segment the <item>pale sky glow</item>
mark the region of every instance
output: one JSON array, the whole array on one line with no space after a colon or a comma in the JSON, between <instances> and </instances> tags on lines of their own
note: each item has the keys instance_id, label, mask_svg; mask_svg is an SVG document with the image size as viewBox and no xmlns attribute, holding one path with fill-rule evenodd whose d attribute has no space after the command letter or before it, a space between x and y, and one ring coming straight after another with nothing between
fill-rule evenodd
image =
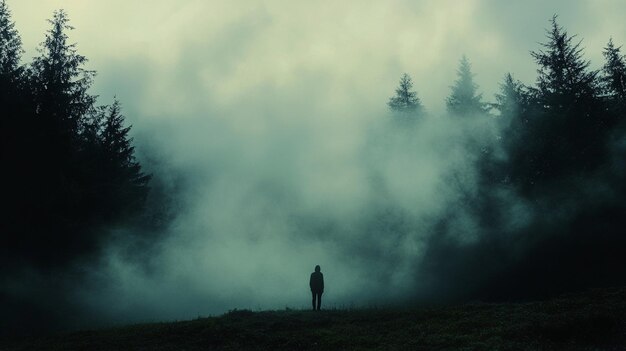
<instances>
[{"instance_id":1,"label":"pale sky glow","mask_svg":"<svg viewBox=\"0 0 626 351\"><path fill-rule=\"evenodd\" d=\"M430 111L441 111L460 56L467 53L486 99L491 100L503 75L509 71L527 83L533 82L535 66L528 53L544 40L544 29L553 13L558 13L562 24L572 33L577 33L584 41L588 58L597 66L601 61L600 51L611 35L617 44L626 42L626 23L621 19L626 10L626 2L615 0L502 2L493 0L441 1L216 1L187 0L183 1L10 0L9 4L23 39L27 59L33 56L53 10L60 8L66 9L76 30L71 34L72 41L77 42L79 51L90 59L88 67L100 72L95 89L105 97L117 94L130 110L143 112L148 116L183 114L203 109L198 100L229 106L259 89L265 90L269 85L279 93L306 85L319 87L312 98L330 105L351 105L357 100L369 110L383 108L401 73L406 71L413 77L419 95ZM195 88L192 95L188 90L189 83Z\"/></svg>"}]
</instances>

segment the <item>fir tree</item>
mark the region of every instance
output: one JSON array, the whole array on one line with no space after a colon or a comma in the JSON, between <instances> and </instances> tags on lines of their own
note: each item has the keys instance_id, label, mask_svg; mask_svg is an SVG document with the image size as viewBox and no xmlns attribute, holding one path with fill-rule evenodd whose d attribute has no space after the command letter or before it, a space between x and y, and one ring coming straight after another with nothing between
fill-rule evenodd
<instances>
[{"instance_id":1,"label":"fir tree","mask_svg":"<svg viewBox=\"0 0 626 351\"><path fill-rule=\"evenodd\" d=\"M536 87L530 89L529 104L530 112L517 115L506 132L509 138L506 140L509 157L509 167L511 178L527 192L543 189L568 176L578 176L593 171L603 164L607 155L606 146L606 136L610 131L609 117L603 112L598 98L599 92L596 71L589 70L589 62L583 59L583 50L580 42L574 42L575 36L571 36L557 23L555 15L550 22L550 28L547 32L547 42L542 44L542 49L531 53L539 67Z\"/></svg>"},{"instance_id":2,"label":"fir tree","mask_svg":"<svg viewBox=\"0 0 626 351\"><path fill-rule=\"evenodd\" d=\"M505 75L504 82L500 84L500 92L495 95L496 102L494 106L499 112L501 117L510 118L516 115L522 111L527 103L527 97L524 90L524 86L520 81L516 81L510 73Z\"/></svg>"},{"instance_id":3,"label":"fir tree","mask_svg":"<svg viewBox=\"0 0 626 351\"><path fill-rule=\"evenodd\" d=\"M138 211L143 209L149 177L143 173L134 155L134 148L117 101L109 108L96 106L96 97L88 92L95 73L84 68L87 58L77 53L76 44L69 44L67 32L72 29L65 11L56 11L50 21L51 26L39 48L39 55L28 67L20 66L21 43L5 1L0 0L0 99L2 130L2 181L8 186L3 197L10 206L4 213L8 221L2 221L0 229L0 264L17 258L37 269L52 269L93 253L106 231L102 229L114 223L137 218Z\"/></svg>"},{"instance_id":4,"label":"fir tree","mask_svg":"<svg viewBox=\"0 0 626 351\"><path fill-rule=\"evenodd\" d=\"M606 61L603 67L603 75L602 80L605 93L611 97L623 102L626 98L626 58L621 53L621 47L615 47L611 38L603 52Z\"/></svg>"},{"instance_id":5,"label":"fir tree","mask_svg":"<svg viewBox=\"0 0 626 351\"><path fill-rule=\"evenodd\" d=\"M458 78L455 83L451 88L452 90L451 95L446 99L447 111L454 115L461 116L483 114L487 112L487 108L486 104L482 102L482 94L478 94L478 86L474 81L474 75L471 71L471 65L466 56L463 56L460 62L459 68L457 71Z\"/></svg>"},{"instance_id":6,"label":"fir tree","mask_svg":"<svg viewBox=\"0 0 626 351\"><path fill-rule=\"evenodd\" d=\"M119 101L115 100L108 110L102 125L100 137L103 155L102 164L106 184L109 191L108 195L111 202L109 211L114 214L121 214L126 211L133 212L141 208L147 192L147 186L150 176L143 173L140 164L136 160L134 153L135 149L132 143L133 139L129 135L132 126L125 126L125 118L121 113L121 107Z\"/></svg>"},{"instance_id":7,"label":"fir tree","mask_svg":"<svg viewBox=\"0 0 626 351\"><path fill-rule=\"evenodd\" d=\"M389 99L388 105L395 114L413 119L423 114L424 109L419 98L417 97L417 93L412 90L413 84L411 77L405 73L400 79L398 88L396 90L396 95Z\"/></svg>"},{"instance_id":8,"label":"fir tree","mask_svg":"<svg viewBox=\"0 0 626 351\"><path fill-rule=\"evenodd\" d=\"M583 49L580 42L574 43L575 36L570 36L557 22L556 14L551 21L551 28L547 32L548 42L541 44L544 49L530 53L539 65L537 83L537 97L539 101L545 108L553 111L568 112L573 108L591 104L596 95L596 81L597 71L589 71L590 62L583 59Z\"/></svg>"},{"instance_id":9,"label":"fir tree","mask_svg":"<svg viewBox=\"0 0 626 351\"><path fill-rule=\"evenodd\" d=\"M48 31L44 41L39 48L40 56L36 58L32 64L32 69L36 87L37 109L40 116L49 119L51 124L67 137L77 136L86 120L94 105L96 97L89 94L88 90L91 86L95 72L84 69L84 65L87 61L86 57L77 53L75 44L69 44L67 31L74 29L69 23L69 18L63 10L54 11L53 17L49 22L52 28Z\"/></svg>"},{"instance_id":10,"label":"fir tree","mask_svg":"<svg viewBox=\"0 0 626 351\"><path fill-rule=\"evenodd\" d=\"M14 247L13 243L21 233L18 228L23 227L18 219L26 210L29 199L24 193L24 189L32 189L32 164L33 158L31 152L33 148L35 137L31 125L30 102L28 92L24 88L25 82L20 60L23 52L20 37L11 18L11 13L5 1L0 0L0 141L2 170L0 180L5 186L3 192L3 201L9 206L4 206L3 212L4 220L0 221L0 241L4 244L0 245L0 266L2 257L10 254Z\"/></svg>"},{"instance_id":11,"label":"fir tree","mask_svg":"<svg viewBox=\"0 0 626 351\"><path fill-rule=\"evenodd\" d=\"M11 18L11 13L7 5L5 0L1 0L0 3L0 79L13 78L20 66L20 60L23 52L21 44L21 39Z\"/></svg>"}]
</instances>

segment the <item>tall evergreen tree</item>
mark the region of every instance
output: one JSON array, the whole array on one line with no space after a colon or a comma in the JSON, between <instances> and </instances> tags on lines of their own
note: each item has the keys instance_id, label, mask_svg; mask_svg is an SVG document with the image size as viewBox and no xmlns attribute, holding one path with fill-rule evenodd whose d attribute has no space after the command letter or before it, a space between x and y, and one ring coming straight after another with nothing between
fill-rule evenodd
<instances>
[{"instance_id":1,"label":"tall evergreen tree","mask_svg":"<svg viewBox=\"0 0 626 351\"><path fill-rule=\"evenodd\" d=\"M27 130L22 131L22 137L30 140L29 147L34 151L27 155L30 163L23 169L16 167L15 172L23 177L24 188L23 201L26 213L34 218L25 218L20 229L24 233L16 244L16 252L22 251L25 256L32 256L34 261L49 262L70 260L76 252L88 252L93 248L97 233L85 229L90 226L97 207L92 197L87 196L95 186L85 161L84 127L94 109L95 97L88 93L94 73L83 68L86 58L78 54L74 44L68 44L67 31L72 29L65 11L56 11L49 22L51 26L39 48L40 55L34 59L27 72L29 92L28 108L32 111L31 122ZM41 245L32 245L33 242L48 242L49 246L45 248Z\"/></svg>"},{"instance_id":2,"label":"tall evergreen tree","mask_svg":"<svg viewBox=\"0 0 626 351\"><path fill-rule=\"evenodd\" d=\"M537 97L540 103L548 110L567 113L574 109L586 106L591 108L596 95L597 82L596 78L598 72L589 70L590 62L583 59L583 49L580 42L574 43L575 36L570 36L557 22L556 14L551 21L551 27L547 32L548 42L541 44L544 49L530 53L539 65L537 83Z\"/></svg>"},{"instance_id":3,"label":"tall evergreen tree","mask_svg":"<svg viewBox=\"0 0 626 351\"><path fill-rule=\"evenodd\" d=\"M46 37L38 51L42 54L31 63L36 87L37 109L40 116L47 119L57 131L68 137L78 135L89 113L94 105L96 97L89 94L88 90L91 86L95 72L84 69L84 65L87 61L86 57L77 53L75 44L69 44L67 31L74 29L69 23L69 19L65 11L59 10L54 12L53 18L49 21L51 28L47 33Z\"/></svg>"},{"instance_id":4,"label":"tall evergreen tree","mask_svg":"<svg viewBox=\"0 0 626 351\"><path fill-rule=\"evenodd\" d=\"M67 31L72 29L65 11L56 11L50 21L51 27L39 49L40 55L32 63L26 77L30 89L28 93L31 113L29 126L17 132L35 152L19 154L30 161L23 167L11 167L24 191L15 195L16 208L20 208L21 213L33 216L11 226L12 232L22 233L11 237L12 243L8 245L14 253L34 262L46 263L50 262L63 263L70 261L78 255L91 253L95 248L101 234L100 227L120 220L141 208L146 194L148 177L141 172L140 165L134 158L133 140L128 137L129 126L124 128L117 101L108 111L95 106L96 97L88 93L95 73L84 68L87 58L77 53L75 44L68 44Z\"/></svg>"},{"instance_id":5,"label":"tall evergreen tree","mask_svg":"<svg viewBox=\"0 0 626 351\"><path fill-rule=\"evenodd\" d=\"M23 69L20 65L20 60L23 53L20 36L16 29L11 17L11 13L7 5L5 0L0 0L0 106L4 111L0 119L3 134L3 144L14 138L11 133L15 134L15 130L23 118L17 117L20 96L21 92L19 90L23 88L22 75ZM4 145L3 149L6 150L8 145Z\"/></svg>"},{"instance_id":6,"label":"tall evergreen tree","mask_svg":"<svg viewBox=\"0 0 626 351\"><path fill-rule=\"evenodd\" d=\"M114 216L127 215L135 212L141 208L147 192L147 186L150 176L143 173L140 164L136 160L134 153L135 149L132 143L133 139L129 136L130 126L125 126L125 118L121 113L121 107L119 101L115 100L108 110L104 120L100 137L103 154L102 162L104 179L108 193L110 203L109 214Z\"/></svg>"},{"instance_id":7,"label":"tall evergreen tree","mask_svg":"<svg viewBox=\"0 0 626 351\"><path fill-rule=\"evenodd\" d=\"M20 66L20 61L22 53L23 53L21 39L11 18L11 13L7 5L5 0L1 0L0 3L0 79L13 79Z\"/></svg>"},{"instance_id":8,"label":"tall evergreen tree","mask_svg":"<svg viewBox=\"0 0 626 351\"><path fill-rule=\"evenodd\" d=\"M411 78L408 74L404 73L400 79L398 88L396 88L396 94L389 99L388 105L394 113L402 117L413 119L422 115L424 111L423 105L422 105L420 100L417 96L417 92L413 90L413 83Z\"/></svg>"},{"instance_id":9,"label":"tall evergreen tree","mask_svg":"<svg viewBox=\"0 0 626 351\"><path fill-rule=\"evenodd\" d=\"M621 47L615 47L611 38L603 52L606 61L603 67L603 75L602 80L605 93L623 103L626 99L626 58L621 53Z\"/></svg>"},{"instance_id":10,"label":"tall evergreen tree","mask_svg":"<svg viewBox=\"0 0 626 351\"><path fill-rule=\"evenodd\" d=\"M527 137L528 124L532 114L537 112L533 109L532 100L527 88L522 82L514 79L512 75L508 73L501 84L499 93L495 94L496 103L491 105L500 113L497 119L499 134L496 143L497 146L509 151L514 150L520 145L522 145ZM515 169L516 165L507 163L501 159L496 159L486 158L481 165L483 173L483 178L489 179L490 183L486 185L491 187L493 183L506 183L510 182L510 177L511 169Z\"/></svg>"},{"instance_id":11,"label":"tall evergreen tree","mask_svg":"<svg viewBox=\"0 0 626 351\"><path fill-rule=\"evenodd\" d=\"M478 86L474 81L474 75L471 71L471 65L465 54L460 61L459 69L457 71L458 78L455 83L451 88L452 90L451 94L446 100L446 104L448 112L454 115L461 116L468 116L472 115L483 114L488 111L486 104L482 102L482 94L478 94Z\"/></svg>"},{"instance_id":12,"label":"tall evergreen tree","mask_svg":"<svg viewBox=\"0 0 626 351\"><path fill-rule=\"evenodd\" d=\"M584 173L591 172L603 163L606 154L606 135L610 128L609 118L603 112L598 98L599 88L596 71L589 70L589 62L583 59L583 50L580 42L574 42L575 36L570 36L557 22L555 15L550 22L550 28L547 32L547 42L542 44L542 50L530 53L538 65L538 74L536 87L531 88L528 107L531 112L518 115L512 123L507 133L516 136L506 140L509 157L509 169L512 179L526 191L541 190L566 176L579 176Z\"/></svg>"},{"instance_id":13,"label":"tall evergreen tree","mask_svg":"<svg viewBox=\"0 0 626 351\"><path fill-rule=\"evenodd\" d=\"M495 95L496 102L494 106L499 112L501 116L508 119L523 111L527 103L527 97L524 90L524 86L521 82L514 79L512 75L509 73L505 75L504 82L500 84L500 92Z\"/></svg>"},{"instance_id":14,"label":"tall evergreen tree","mask_svg":"<svg viewBox=\"0 0 626 351\"><path fill-rule=\"evenodd\" d=\"M5 0L0 0L0 107L5 111L0 118L2 125L2 131L7 134L15 134L15 130L23 120L25 118L16 116L24 111L18 111L21 104L21 97L25 92L20 90L24 89L23 73L23 68L20 64L21 57L23 52L21 39L19 33L15 28L15 24L12 20L10 11ZM14 136L8 135L3 135L3 139L7 141L7 138L14 139Z\"/></svg>"},{"instance_id":15,"label":"tall evergreen tree","mask_svg":"<svg viewBox=\"0 0 626 351\"><path fill-rule=\"evenodd\" d=\"M4 184L3 199L6 205L3 211L3 219L0 224L0 265L3 265L2 258L9 255L14 243L14 238L22 233L15 230L22 227L18 217L26 210L26 205L24 189L30 189L23 185L30 185L26 180L31 173L28 167L32 161L32 155L28 152L32 145L33 138L29 123L28 102L26 91L23 87L23 69L20 65L21 56L23 52L20 37L11 18L11 13L5 1L1 0L0 5L0 147L2 170L0 177L0 181Z\"/></svg>"},{"instance_id":16,"label":"tall evergreen tree","mask_svg":"<svg viewBox=\"0 0 626 351\"><path fill-rule=\"evenodd\" d=\"M621 47L615 47L611 38L603 52L605 59L605 63L603 67L601 80L602 80L604 110L609 117L611 124L615 124L615 129L612 136L615 141L612 149L614 153L612 162L614 170L620 170L621 174L621 178L620 183L625 184L626 176L626 149L623 142L626 138L626 56L621 55Z\"/></svg>"}]
</instances>

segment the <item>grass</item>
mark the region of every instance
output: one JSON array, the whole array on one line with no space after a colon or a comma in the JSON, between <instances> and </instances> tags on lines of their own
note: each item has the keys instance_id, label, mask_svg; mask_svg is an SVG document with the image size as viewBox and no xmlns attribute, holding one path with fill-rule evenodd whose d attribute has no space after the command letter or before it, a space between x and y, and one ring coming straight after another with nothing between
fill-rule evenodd
<instances>
[{"instance_id":1,"label":"grass","mask_svg":"<svg viewBox=\"0 0 626 351\"><path fill-rule=\"evenodd\" d=\"M317 312L292 310L254 312L246 310L236 310L219 317L202 318L181 322L144 324L100 330L76 332L38 338L0 340L0 350L299 350L577 350L626 350L626 288L573 294L546 301L526 303L487 304L479 303L442 307L401 310L396 309L330 310Z\"/></svg>"}]
</instances>

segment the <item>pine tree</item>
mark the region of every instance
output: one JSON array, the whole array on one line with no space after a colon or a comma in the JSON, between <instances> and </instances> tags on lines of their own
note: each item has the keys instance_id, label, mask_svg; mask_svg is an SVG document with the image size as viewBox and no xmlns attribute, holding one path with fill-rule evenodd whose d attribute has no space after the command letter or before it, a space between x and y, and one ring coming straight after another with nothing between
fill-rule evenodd
<instances>
[{"instance_id":1,"label":"pine tree","mask_svg":"<svg viewBox=\"0 0 626 351\"><path fill-rule=\"evenodd\" d=\"M609 95L610 97L622 102L626 99L626 58L621 53L621 47L615 47L611 38L603 52L603 54L606 60L603 70L603 74L602 81L605 93Z\"/></svg>"},{"instance_id":2,"label":"pine tree","mask_svg":"<svg viewBox=\"0 0 626 351\"><path fill-rule=\"evenodd\" d=\"M509 156L509 168L511 179L520 186L525 192L540 191L557 183L565 177L578 176L593 171L603 164L608 154L606 148L606 136L610 131L609 117L604 113L598 98L599 92L596 71L589 70L589 62L583 59L583 50L580 42L574 43L575 36L571 36L557 23L555 15L550 22L550 28L547 32L547 42L542 44L542 49L531 53L539 67L536 87L530 88L527 107L531 112L519 114L512 122L508 130L506 143Z\"/></svg>"},{"instance_id":3,"label":"pine tree","mask_svg":"<svg viewBox=\"0 0 626 351\"><path fill-rule=\"evenodd\" d=\"M413 119L422 115L424 110L423 106L415 91L412 90L413 84L411 77L405 73L400 79L398 88L396 90L396 95L389 99L388 105L394 113L400 116Z\"/></svg>"},{"instance_id":4,"label":"pine tree","mask_svg":"<svg viewBox=\"0 0 626 351\"><path fill-rule=\"evenodd\" d=\"M35 58L31 65L30 77L38 126L42 131L39 139L40 159L47 176L43 178L52 192L49 197L50 205L66 212L79 212L77 216L84 219L88 217L85 212L89 207L81 203L83 197L79 190L88 188L91 181L84 173L84 158L81 152L87 147L81 134L94 111L96 97L88 93L95 72L82 68L88 59L76 52L76 44L69 44L66 32L73 29L69 24L69 18L63 10L54 11L53 17L49 22L51 26L39 48L40 56ZM52 189L57 189L55 194Z\"/></svg>"},{"instance_id":5,"label":"pine tree","mask_svg":"<svg viewBox=\"0 0 626 351\"><path fill-rule=\"evenodd\" d=\"M0 0L0 108L5 111L0 118L2 125L2 131L15 134L18 124L22 122L23 117L18 117L18 105L20 105L21 95L24 93L23 88L23 68L20 64L21 56L23 52L21 44L21 39L12 20L10 11L5 0ZM12 136L3 136L3 139L8 137Z\"/></svg>"},{"instance_id":6,"label":"pine tree","mask_svg":"<svg viewBox=\"0 0 626 351\"><path fill-rule=\"evenodd\" d=\"M570 36L557 22L556 14L551 21L551 28L547 32L548 42L540 45L545 49L530 53L538 64L537 93L538 100L545 108L554 111L567 112L575 108L592 103L596 95L596 79L598 71L589 71L590 62L583 59L583 49L580 42L574 43L575 36Z\"/></svg>"},{"instance_id":7,"label":"pine tree","mask_svg":"<svg viewBox=\"0 0 626 351\"><path fill-rule=\"evenodd\" d=\"M117 101L110 108L96 106L96 97L88 93L95 73L84 68L87 59L76 52L76 44L68 44L69 19L64 11L56 11L50 21L51 27L39 49L40 55L26 68L20 66L21 45L5 2L0 0L0 79L3 85L0 94L1 100L3 183L9 186L3 197L10 205L5 214L10 220L2 222L0 233L0 261L16 257L38 268L53 268L94 252L106 231L101 228L130 218L143 208L149 177L144 174L134 156L134 148Z\"/></svg>"},{"instance_id":8,"label":"pine tree","mask_svg":"<svg viewBox=\"0 0 626 351\"><path fill-rule=\"evenodd\" d=\"M30 127L31 117L27 92L24 88L24 82L23 67L19 64L23 52L20 37L11 18L11 13L5 1L0 0L0 154L2 166L0 180L5 186L3 192L3 202L9 206L4 206L3 212L3 219L0 223L0 265L3 265L3 257L9 257L16 246L16 242L22 237L24 226L19 217L28 209L29 204L33 199L25 195L26 189L32 189L32 170L31 166L33 158L30 152L33 144L33 131Z\"/></svg>"},{"instance_id":9,"label":"pine tree","mask_svg":"<svg viewBox=\"0 0 626 351\"><path fill-rule=\"evenodd\" d=\"M19 68L21 56L23 52L21 44L21 39L11 18L11 13L7 5L5 0L1 0L0 3L0 79L13 78Z\"/></svg>"},{"instance_id":10,"label":"pine tree","mask_svg":"<svg viewBox=\"0 0 626 351\"><path fill-rule=\"evenodd\" d=\"M125 118L121 113L121 107L119 101L115 100L108 110L102 126L100 137L103 155L102 163L104 180L107 185L108 195L110 202L109 213L115 216L120 215L129 215L125 211L133 212L139 209L144 202L147 191L147 186L150 176L143 173L140 164L136 161L134 153L135 149L132 143L133 139L129 135L132 126L125 126Z\"/></svg>"},{"instance_id":11,"label":"pine tree","mask_svg":"<svg viewBox=\"0 0 626 351\"><path fill-rule=\"evenodd\" d=\"M23 67L20 64L21 56L23 52L21 39L19 33L15 28L15 24L12 20L10 11L5 0L0 0L0 107L4 112L0 118L2 125L2 132L14 135L3 135L3 139L9 138L15 139L19 129L23 129L24 116L17 116L25 114L21 109L25 99ZM5 150L7 145L3 145Z\"/></svg>"},{"instance_id":12,"label":"pine tree","mask_svg":"<svg viewBox=\"0 0 626 351\"><path fill-rule=\"evenodd\" d=\"M459 69L457 71L458 78L455 83L451 88L452 90L451 94L446 100L447 109L449 113L459 116L464 116L482 114L486 113L488 110L486 104L482 102L482 94L478 94L478 86L474 81L474 75L471 71L471 64L465 55L460 61Z\"/></svg>"},{"instance_id":13,"label":"pine tree","mask_svg":"<svg viewBox=\"0 0 626 351\"><path fill-rule=\"evenodd\" d=\"M504 82L500 84L500 93L495 94L496 102L494 106L499 112L501 117L509 119L523 111L527 103L527 97L524 90L524 86L520 81L516 81L510 73L505 75Z\"/></svg>"},{"instance_id":14,"label":"pine tree","mask_svg":"<svg viewBox=\"0 0 626 351\"><path fill-rule=\"evenodd\" d=\"M39 48L40 56L36 58L32 64L33 78L35 82L38 114L43 118L50 119L49 123L61 134L68 138L77 137L94 105L96 97L89 94L88 90L91 86L95 72L87 70L83 67L87 61L86 57L77 53L75 44L68 44L68 38L67 31L74 29L69 23L69 18L64 10L54 11L53 17L49 22L52 27L48 32L44 41Z\"/></svg>"},{"instance_id":15,"label":"pine tree","mask_svg":"<svg viewBox=\"0 0 626 351\"><path fill-rule=\"evenodd\" d=\"M91 86L95 73L84 68L87 58L77 53L76 44L69 44L67 32L73 29L69 24L69 18L63 10L54 11L52 19L48 21L51 26L39 48L40 56L35 58L31 65L30 73L37 121L42 132L39 141L41 167L46 176L41 179L47 183L46 187L51 192L48 197L49 205L57 208L59 212L68 213L86 223L96 210L92 200L85 197L83 191L92 188L93 180L90 176L90 172L86 172L88 160L85 156L85 150L93 148L84 142L90 139L83 134L95 111L96 97L89 94L88 90ZM67 214L57 213L58 218L67 218ZM68 221L73 227L79 221Z\"/></svg>"}]
</instances>

